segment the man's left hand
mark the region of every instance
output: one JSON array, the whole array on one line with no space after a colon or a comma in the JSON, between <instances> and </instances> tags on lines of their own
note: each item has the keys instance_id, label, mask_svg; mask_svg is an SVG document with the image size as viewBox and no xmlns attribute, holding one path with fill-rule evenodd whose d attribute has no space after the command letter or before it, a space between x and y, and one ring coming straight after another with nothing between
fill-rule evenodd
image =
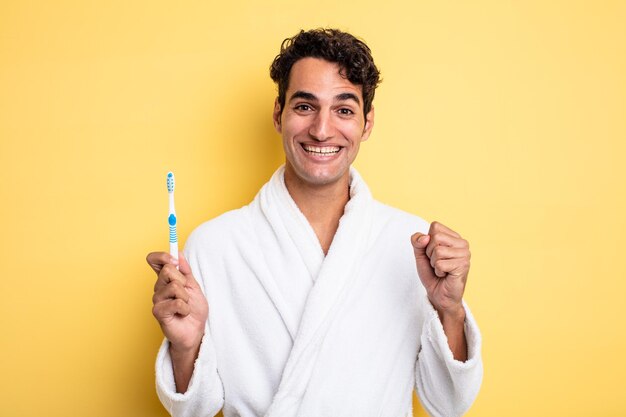
<instances>
[{"instance_id":1,"label":"man's left hand","mask_svg":"<svg viewBox=\"0 0 626 417\"><path fill-rule=\"evenodd\" d=\"M428 298L441 317L464 317L464 310L461 303L466 283L470 265L470 257L469 244L457 233L440 223L434 221L430 226L428 234L416 233L410 238L413 246L418 274L427 292Z\"/></svg>"}]
</instances>

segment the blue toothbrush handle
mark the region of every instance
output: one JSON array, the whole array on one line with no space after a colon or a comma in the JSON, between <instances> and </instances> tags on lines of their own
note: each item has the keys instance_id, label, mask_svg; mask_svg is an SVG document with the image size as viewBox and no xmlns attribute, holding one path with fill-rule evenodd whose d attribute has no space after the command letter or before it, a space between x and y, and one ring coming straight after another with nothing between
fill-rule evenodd
<instances>
[{"instance_id":1,"label":"blue toothbrush handle","mask_svg":"<svg viewBox=\"0 0 626 417\"><path fill-rule=\"evenodd\" d=\"M169 235L170 255L176 259L178 259L178 249L177 226L177 220L175 214L170 214L168 218L169 230Z\"/></svg>"}]
</instances>

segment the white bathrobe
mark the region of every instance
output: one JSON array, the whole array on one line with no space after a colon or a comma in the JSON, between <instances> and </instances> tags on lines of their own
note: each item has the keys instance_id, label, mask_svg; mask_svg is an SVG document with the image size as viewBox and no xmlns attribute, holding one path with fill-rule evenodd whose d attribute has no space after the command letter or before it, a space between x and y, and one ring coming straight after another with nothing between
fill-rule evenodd
<instances>
[{"instance_id":1,"label":"white bathrobe","mask_svg":"<svg viewBox=\"0 0 626 417\"><path fill-rule=\"evenodd\" d=\"M194 274L209 302L209 320L187 393L176 393L167 339L162 345L156 361L157 392L166 409L174 416L212 417L223 408L224 417L404 417L412 415L412 391L416 388L421 402L432 416L459 416L467 410L477 395L482 379L479 331L468 309L465 327L469 357L465 363L454 360L436 312L428 300L417 273L410 237L415 232L427 233L429 226L424 220L375 201L358 173L351 168L350 198L326 257L313 230L290 196L284 184L284 167L281 167L248 206L227 213L198 227L188 239L185 252Z\"/></svg>"}]
</instances>

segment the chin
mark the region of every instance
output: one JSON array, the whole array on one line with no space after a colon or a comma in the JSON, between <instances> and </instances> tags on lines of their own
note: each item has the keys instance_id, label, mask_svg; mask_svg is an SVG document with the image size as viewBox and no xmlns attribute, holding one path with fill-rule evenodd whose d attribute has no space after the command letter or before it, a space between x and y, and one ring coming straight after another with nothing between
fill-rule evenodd
<instances>
[{"instance_id":1,"label":"chin","mask_svg":"<svg viewBox=\"0 0 626 417\"><path fill-rule=\"evenodd\" d=\"M337 183L349 175L349 169L334 171L330 171L323 169L324 170L306 171L307 170L302 171L294 170L301 181L308 184L316 186L324 186Z\"/></svg>"}]
</instances>

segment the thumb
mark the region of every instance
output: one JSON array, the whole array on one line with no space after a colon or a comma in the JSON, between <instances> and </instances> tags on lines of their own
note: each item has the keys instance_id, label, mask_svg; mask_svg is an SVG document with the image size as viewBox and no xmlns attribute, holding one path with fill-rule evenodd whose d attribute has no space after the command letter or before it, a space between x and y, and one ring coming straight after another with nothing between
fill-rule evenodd
<instances>
[{"instance_id":1,"label":"thumb","mask_svg":"<svg viewBox=\"0 0 626 417\"><path fill-rule=\"evenodd\" d=\"M411 242L413 247L417 270L418 274L423 281L428 280L432 280L434 277L434 272L430 264L430 260L426 253L426 248L431 239L430 235L417 232L411 238Z\"/></svg>"},{"instance_id":2,"label":"thumb","mask_svg":"<svg viewBox=\"0 0 626 417\"><path fill-rule=\"evenodd\" d=\"M411 241L413 246L416 257L421 256L428 258L425 252L428 244L430 240L430 235L418 232L411 236Z\"/></svg>"},{"instance_id":3,"label":"thumb","mask_svg":"<svg viewBox=\"0 0 626 417\"><path fill-rule=\"evenodd\" d=\"M182 251L179 251L179 271L185 276L186 280L186 286L192 287L199 287L198 283L193 276L191 268Z\"/></svg>"},{"instance_id":4,"label":"thumb","mask_svg":"<svg viewBox=\"0 0 626 417\"><path fill-rule=\"evenodd\" d=\"M182 251L179 251L179 256L178 260L179 264L179 270L183 275L187 276L191 274L192 273L191 268Z\"/></svg>"}]
</instances>

